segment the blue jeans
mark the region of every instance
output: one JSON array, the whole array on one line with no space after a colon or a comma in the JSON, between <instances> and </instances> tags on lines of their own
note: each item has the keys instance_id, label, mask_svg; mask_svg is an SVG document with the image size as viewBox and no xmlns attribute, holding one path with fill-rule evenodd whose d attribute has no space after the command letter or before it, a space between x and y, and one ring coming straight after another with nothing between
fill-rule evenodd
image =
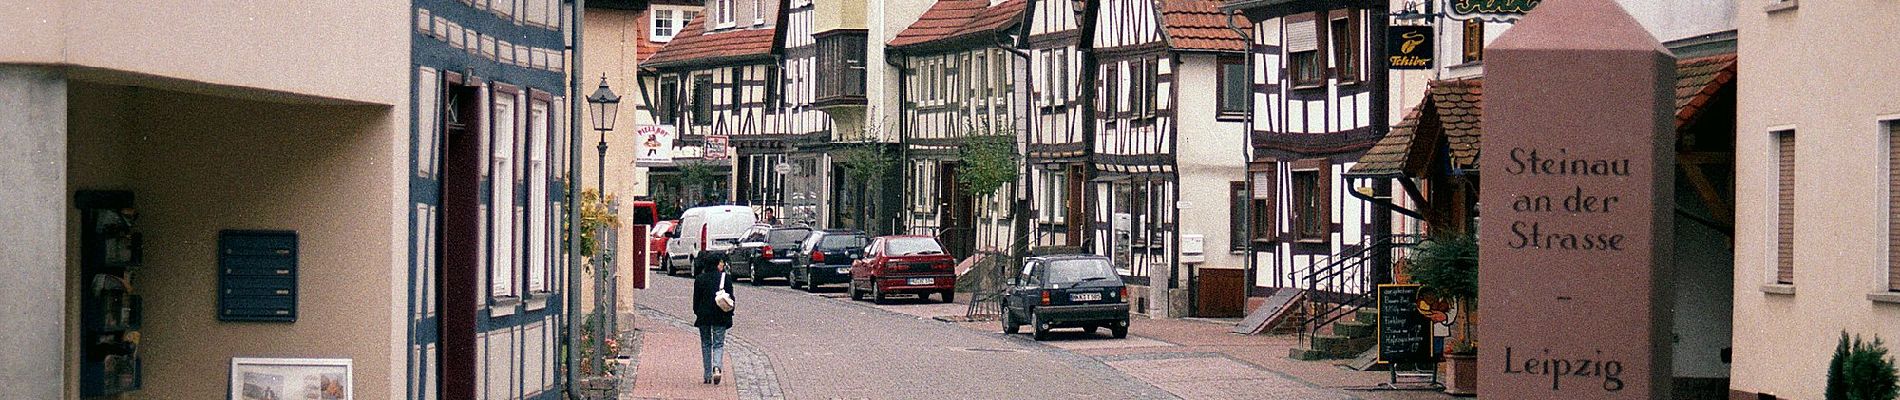
<instances>
[{"instance_id":1,"label":"blue jeans","mask_svg":"<svg viewBox=\"0 0 1900 400\"><path fill-rule=\"evenodd\" d=\"M702 355L703 375L705 380L710 380L715 369L723 366L724 348L726 333L729 327L717 326L699 326Z\"/></svg>"}]
</instances>

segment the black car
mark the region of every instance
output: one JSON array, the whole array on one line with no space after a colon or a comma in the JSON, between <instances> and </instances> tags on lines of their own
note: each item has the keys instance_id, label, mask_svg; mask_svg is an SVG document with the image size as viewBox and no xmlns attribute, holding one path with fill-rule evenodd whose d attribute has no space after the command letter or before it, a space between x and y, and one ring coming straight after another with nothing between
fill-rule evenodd
<instances>
[{"instance_id":1,"label":"black car","mask_svg":"<svg viewBox=\"0 0 1900 400\"><path fill-rule=\"evenodd\" d=\"M862 231L850 230L828 230L814 233L801 245L801 251L805 256L798 259L789 278L791 287L812 291L817 285L849 283L851 279L851 264L862 256L868 240Z\"/></svg>"},{"instance_id":2,"label":"black car","mask_svg":"<svg viewBox=\"0 0 1900 400\"><path fill-rule=\"evenodd\" d=\"M1005 333L1015 334L1025 322L1031 326L1034 339L1045 340L1050 329L1079 327L1092 334L1104 327L1110 329L1114 338L1126 338L1130 313L1127 288L1116 273L1111 260L1105 257L1092 255L1062 255L1026 258L1022 272L1011 278L1004 293L1002 323Z\"/></svg>"},{"instance_id":3,"label":"black car","mask_svg":"<svg viewBox=\"0 0 1900 400\"><path fill-rule=\"evenodd\" d=\"M752 285L761 285L766 278L789 277L792 266L799 257L801 244L814 230L803 227L772 227L768 225L756 225L745 233L727 261L729 274L748 278Z\"/></svg>"}]
</instances>

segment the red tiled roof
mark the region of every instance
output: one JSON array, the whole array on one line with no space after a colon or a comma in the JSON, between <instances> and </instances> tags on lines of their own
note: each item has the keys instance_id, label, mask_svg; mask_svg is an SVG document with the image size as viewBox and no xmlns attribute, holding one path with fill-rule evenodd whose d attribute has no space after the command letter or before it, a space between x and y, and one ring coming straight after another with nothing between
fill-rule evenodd
<instances>
[{"instance_id":1,"label":"red tiled roof","mask_svg":"<svg viewBox=\"0 0 1900 400\"><path fill-rule=\"evenodd\" d=\"M1736 54L1726 54L1678 61L1677 66L1678 77L1675 89L1677 111L1675 115L1677 129L1681 129L1689 125L1720 89L1736 78Z\"/></svg>"},{"instance_id":2,"label":"red tiled roof","mask_svg":"<svg viewBox=\"0 0 1900 400\"><path fill-rule=\"evenodd\" d=\"M1220 0L1169 0L1159 1L1165 35L1171 48L1179 50L1196 50L1244 52L1247 48L1247 37L1237 33L1228 27L1228 16L1219 11ZM1252 24L1243 17L1234 23L1244 31L1248 30Z\"/></svg>"},{"instance_id":3,"label":"red tiled roof","mask_svg":"<svg viewBox=\"0 0 1900 400\"><path fill-rule=\"evenodd\" d=\"M1421 154L1417 146L1430 145L1430 139L1421 134L1432 130L1441 131L1454 165L1466 169L1475 169L1481 148L1482 88L1481 78L1456 81L1433 81L1425 99L1383 139L1364 155L1349 173L1357 175L1383 175L1404 172L1416 165ZM1720 90L1735 80L1737 55L1725 54L1677 61L1675 90L1675 128L1679 130L1689 126ZM1422 116L1422 111L1432 114Z\"/></svg>"},{"instance_id":4,"label":"red tiled roof","mask_svg":"<svg viewBox=\"0 0 1900 400\"><path fill-rule=\"evenodd\" d=\"M706 33L703 26L707 14L701 14L688 23L672 40L644 62L645 66L661 67L666 66L716 63L726 60L769 56L773 49L776 26L721 31Z\"/></svg>"},{"instance_id":5,"label":"red tiled roof","mask_svg":"<svg viewBox=\"0 0 1900 400\"><path fill-rule=\"evenodd\" d=\"M897 48L947 42L1000 31L1013 27L1019 23L1026 8L1026 0L1009 0L991 7L988 0L939 0L917 20L888 43L889 47Z\"/></svg>"}]
</instances>

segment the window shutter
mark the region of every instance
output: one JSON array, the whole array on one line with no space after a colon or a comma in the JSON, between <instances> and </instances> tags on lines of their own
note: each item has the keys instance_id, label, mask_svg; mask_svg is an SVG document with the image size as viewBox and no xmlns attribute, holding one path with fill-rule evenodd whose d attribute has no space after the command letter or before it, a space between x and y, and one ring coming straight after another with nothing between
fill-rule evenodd
<instances>
[{"instance_id":1,"label":"window shutter","mask_svg":"<svg viewBox=\"0 0 1900 400\"><path fill-rule=\"evenodd\" d=\"M1315 21L1310 20L1306 21L1296 22L1288 24L1285 43L1287 52L1292 52L1313 51L1317 50L1318 41Z\"/></svg>"},{"instance_id":2,"label":"window shutter","mask_svg":"<svg viewBox=\"0 0 1900 400\"><path fill-rule=\"evenodd\" d=\"M1778 215L1777 266L1776 283L1792 284L1794 279L1794 228L1795 206L1794 202L1795 162L1794 131L1784 131L1775 133L1779 150L1778 171Z\"/></svg>"},{"instance_id":3,"label":"window shutter","mask_svg":"<svg viewBox=\"0 0 1900 400\"><path fill-rule=\"evenodd\" d=\"M1889 252L1889 291L1900 291L1900 215L1900 190L1900 146L1897 146L1895 140L1900 140L1900 120L1894 120L1885 122L1888 129L1889 151Z\"/></svg>"}]
</instances>

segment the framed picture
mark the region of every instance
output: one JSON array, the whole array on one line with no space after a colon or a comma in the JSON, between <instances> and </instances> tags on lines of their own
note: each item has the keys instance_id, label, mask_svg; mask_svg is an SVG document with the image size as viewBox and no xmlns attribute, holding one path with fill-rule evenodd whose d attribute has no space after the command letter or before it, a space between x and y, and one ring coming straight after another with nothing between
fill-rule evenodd
<instances>
[{"instance_id":1,"label":"framed picture","mask_svg":"<svg viewBox=\"0 0 1900 400\"><path fill-rule=\"evenodd\" d=\"M246 358L233 358L231 363L229 399L234 400L352 400L352 359Z\"/></svg>"}]
</instances>

